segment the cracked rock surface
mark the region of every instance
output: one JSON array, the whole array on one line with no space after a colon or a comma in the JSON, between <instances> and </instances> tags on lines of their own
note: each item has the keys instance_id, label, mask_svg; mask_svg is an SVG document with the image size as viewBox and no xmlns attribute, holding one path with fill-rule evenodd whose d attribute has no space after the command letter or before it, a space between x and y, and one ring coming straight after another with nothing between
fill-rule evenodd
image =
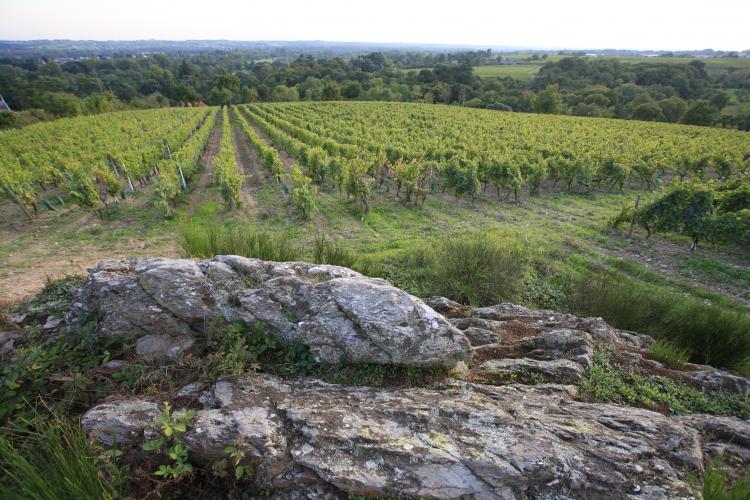
<instances>
[{"instance_id":1,"label":"cracked rock surface","mask_svg":"<svg viewBox=\"0 0 750 500\"><path fill-rule=\"evenodd\" d=\"M140 338L138 353L148 361L166 357L176 359L204 338L207 326L213 318L219 317L229 321L241 320L251 325L262 321L269 332L281 340L306 344L318 360L330 363L346 362L425 366L452 366L470 356L470 344L464 334L422 301L380 279L369 278L346 268L297 262L276 263L234 256L218 256L211 260L199 262L159 258L122 261L104 261L92 270L79 298L80 314L95 314L99 319L99 333L109 336L134 336Z\"/></svg>"},{"instance_id":2,"label":"cracked rock surface","mask_svg":"<svg viewBox=\"0 0 750 500\"><path fill-rule=\"evenodd\" d=\"M199 410L194 426L184 437L193 457L208 462L219 457L224 446L239 442L255 460L259 481L272 485L279 496L300 497L318 490L343 499L349 494L438 498L645 498L675 498L692 496L689 477L702 471L704 455L728 446L738 458L749 453L750 424L737 419L705 417L671 418L652 411L607 404L593 404L574 401L575 387L555 384L494 386L452 381L443 389L389 389L333 385L310 379L286 381L267 375L246 375L236 380L219 382L214 390L223 393L218 408ZM144 440L159 403L137 399L107 403L92 408L81 422L91 436L109 445L113 437L126 447Z\"/></svg>"}]
</instances>

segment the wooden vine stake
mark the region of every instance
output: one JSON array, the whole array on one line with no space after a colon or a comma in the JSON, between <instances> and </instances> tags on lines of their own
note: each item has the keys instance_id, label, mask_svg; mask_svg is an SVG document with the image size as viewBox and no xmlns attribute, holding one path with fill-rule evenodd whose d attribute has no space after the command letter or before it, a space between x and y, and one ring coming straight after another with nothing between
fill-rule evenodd
<instances>
[{"instance_id":1,"label":"wooden vine stake","mask_svg":"<svg viewBox=\"0 0 750 500\"><path fill-rule=\"evenodd\" d=\"M33 220L33 217L26 207L24 206L16 196L11 189L7 184L2 184L5 190L9 196L13 201L15 203L21 208L29 220Z\"/></svg>"},{"instance_id":2,"label":"wooden vine stake","mask_svg":"<svg viewBox=\"0 0 750 500\"><path fill-rule=\"evenodd\" d=\"M628 233L628 238L630 238L631 237L638 209L640 200L640 195L638 195L635 204L633 212L630 223L630 225Z\"/></svg>"}]
</instances>

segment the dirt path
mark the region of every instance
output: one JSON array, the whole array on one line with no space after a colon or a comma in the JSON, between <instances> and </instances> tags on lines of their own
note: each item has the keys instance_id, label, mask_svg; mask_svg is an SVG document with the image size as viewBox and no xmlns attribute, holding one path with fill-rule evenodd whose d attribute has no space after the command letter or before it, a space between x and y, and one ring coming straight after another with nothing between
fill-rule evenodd
<instances>
[{"instance_id":1,"label":"dirt path","mask_svg":"<svg viewBox=\"0 0 750 500\"><path fill-rule=\"evenodd\" d=\"M191 217L200 203L207 201L207 188L212 181L213 177L213 159L218 152L221 138L223 124L222 119L222 114L220 111L216 116L214 127L205 150L200 160L200 162L203 167L203 171L196 184L194 190L187 213L188 217Z\"/></svg>"},{"instance_id":2,"label":"dirt path","mask_svg":"<svg viewBox=\"0 0 750 500\"><path fill-rule=\"evenodd\" d=\"M0 311L4 304L11 304L40 291L47 282L74 274L82 274L102 260L158 255L177 258L179 254L172 227L155 229L164 220L160 209L153 206L153 186L149 185L136 197L131 197L120 203L119 212L110 218L102 220L93 212L76 207L57 212L52 212L35 226L14 229L15 239L0 242Z\"/></svg>"},{"instance_id":3,"label":"dirt path","mask_svg":"<svg viewBox=\"0 0 750 500\"><path fill-rule=\"evenodd\" d=\"M243 182L242 197L243 206L251 209L256 207L256 203L255 198L259 190L265 183L267 176L259 158L249 143L246 136L239 124L239 118L236 114L236 109L230 110L230 120L232 123L232 134L236 160L241 170L245 177Z\"/></svg>"},{"instance_id":4,"label":"dirt path","mask_svg":"<svg viewBox=\"0 0 750 500\"><path fill-rule=\"evenodd\" d=\"M291 171L291 166L297 162L281 148L276 144L258 127L254 124L251 118L251 115L244 110L240 110L247 120L251 128L256 132L258 136L270 146L277 150L280 158L286 167L287 173Z\"/></svg>"}]
</instances>

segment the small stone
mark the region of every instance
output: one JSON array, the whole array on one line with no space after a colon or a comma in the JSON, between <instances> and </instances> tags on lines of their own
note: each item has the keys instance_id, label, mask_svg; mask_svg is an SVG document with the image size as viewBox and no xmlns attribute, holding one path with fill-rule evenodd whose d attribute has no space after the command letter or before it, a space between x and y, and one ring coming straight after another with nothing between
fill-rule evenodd
<instances>
[{"instance_id":1,"label":"small stone","mask_svg":"<svg viewBox=\"0 0 750 500\"><path fill-rule=\"evenodd\" d=\"M56 328L62 323L63 319L63 318L56 317L52 316L49 316L46 321L43 327L43 329L47 330L51 330Z\"/></svg>"}]
</instances>

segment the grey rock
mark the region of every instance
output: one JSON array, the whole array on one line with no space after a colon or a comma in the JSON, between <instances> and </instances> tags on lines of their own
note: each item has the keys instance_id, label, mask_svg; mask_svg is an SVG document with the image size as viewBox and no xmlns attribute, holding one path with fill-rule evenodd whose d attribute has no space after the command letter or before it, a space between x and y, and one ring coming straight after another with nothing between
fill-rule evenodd
<instances>
[{"instance_id":1,"label":"grey rock","mask_svg":"<svg viewBox=\"0 0 750 500\"><path fill-rule=\"evenodd\" d=\"M579 363L566 359L540 360L529 358L507 358L505 359L492 359L484 362L473 368L470 373L473 377L489 383L507 383L517 381L528 382L533 380L534 375L541 376L546 382L571 383L579 381L583 375L583 368Z\"/></svg>"},{"instance_id":2,"label":"grey rock","mask_svg":"<svg viewBox=\"0 0 750 500\"><path fill-rule=\"evenodd\" d=\"M448 319L451 323L464 333L470 341L473 346L478 346L503 342L501 333L504 322L488 320L480 318L467 317L467 318Z\"/></svg>"},{"instance_id":3,"label":"grey rock","mask_svg":"<svg viewBox=\"0 0 750 500\"><path fill-rule=\"evenodd\" d=\"M103 364L100 368L100 370L110 373L113 373L121 370L130 364L128 361L120 359L113 359Z\"/></svg>"},{"instance_id":4,"label":"grey rock","mask_svg":"<svg viewBox=\"0 0 750 500\"><path fill-rule=\"evenodd\" d=\"M262 321L269 332L282 341L306 344L318 360L333 363L345 361L420 366L451 366L471 356L467 337L422 301L380 279L369 278L346 268L297 262L278 263L233 256L218 256L209 261L198 262L166 259L141 259L126 261L105 261L92 270L79 298L84 312L95 312L100 318L99 331L106 336L139 336L138 352L147 359L176 358L189 348L187 338L201 339L209 322L217 316L229 321L241 320L251 325Z\"/></svg>"},{"instance_id":5,"label":"grey rock","mask_svg":"<svg viewBox=\"0 0 750 500\"><path fill-rule=\"evenodd\" d=\"M139 399L130 399L101 404L96 406L84 414L80 424L86 429L90 436L107 446L120 445L129 445L142 443L144 430L153 423L154 419L159 415L160 407L158 403Z\"/></svg>"},{"instance_id":6,"label":"grey rock","mask_svg":"<svg viewBox=\"0 0 750 500\"><path fill-rule=\"evenodd\" d=\"M686 378L708 390L742 394L746 396L750 395L750 381L746 378L707 366L701 366L702 370L683 372Z\"/></svg>"},{"instance_id":7,"label":"grey rock","mask_svg":"<svg viewBox=\"0 0 750 500\"><path fill-rule=\"evenodd\" d=\"M63 318L51 316L49 316L46 320L45 324L43 325L43 329L48 330L52 330L60 326L60 325L63 321Z\"/></svg>"},{"instance_id":8,"label":"grey rock","mask_svg":"<svg viewBox=\"0 0 750 500\"><path fill-rule=\"evenodd\" d=\"M435 296L424 299L426 304L437 312L451 318L456 318L463 317L468 308L455 301L439 296Z\"/></svg>"},{"instance_id":9,"label":"grey rock","mask_svg":"<svg viewBox=\"0 0 750 500\"><path fill-rule=\"evenodd\" d=\"M22 325L26 319L28 315L24 313L10 313L6 315L7 322L8 321L18 325Z\"/></svg>"},{"instance_id":10,"label":"grey rock","mask_svg":"<svg viewBox=\"0 0 750 500\"><path fill-rule=\"evenodd\" d=\"M195 341L192 337L185 335L179 335L175 336L164 334L159 335L147 335L139 338L136 344L136 352L139 356L147 361L156 361L164 359L176 360L180 358L194 346Z\"/></svg>"},{"instance_id":11,"label":"grey rock","mask_svg":"<svg viewBox=\"0 0 750 500\"><path fill-rule=\"evenodd\" d=\"M552 385L499 387L456 382L442 390L420 389L383 389L332 385L313 380L285 382L270 376L246 375L233 383L231 401L219 408L199 411L194 426L184 436L193 458L209 462L222 455L225 445L239 443L249 456L255 457L259 478L283 498L293 497L303 481L306 489L378 496L415 496L433 498L588 498L602 496L627 499L638 490L652 498L691 497L689 478L702 472L701 434L693 424L643 409L573 401L571 386ZM144 436L159 402L117 401L94 407L81 420L90 436L110 446L111 432L135 446Z\"/></svg>"},{"instance_id":12,"label":"grey rock","mask_svg":"<svg viewBox=\"0 0 750 500\"><path fill-rule=\"evenodd\" d=\"M544 331L533 338L534 349L524 355L536 359L548 360L561 359L568 359L576 362L584 366L589 366L594 352L592 340L591 336L587 332L568 329L556 329Z\"/></svg>"}]
</instances>

